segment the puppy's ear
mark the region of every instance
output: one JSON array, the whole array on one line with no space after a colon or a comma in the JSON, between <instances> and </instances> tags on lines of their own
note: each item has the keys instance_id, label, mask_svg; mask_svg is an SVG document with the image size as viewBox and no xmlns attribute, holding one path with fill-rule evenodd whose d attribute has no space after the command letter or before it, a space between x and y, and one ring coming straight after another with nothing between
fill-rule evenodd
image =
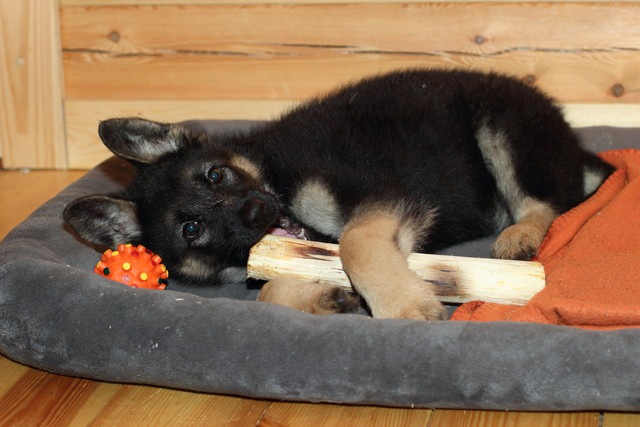
<instances>
[{"instance_id":1,"label":"puppy's ear","mask_svg":"<svg viewBox=\"0 0 640 427\"><path fill-rule=\"evenodd\" d=\"M177 151L185 131L181 125L160 123L140 118L115 118L100 122L98 132L100 137L105 145L115 154L120 157L145 164L152 163L165 154Z\"/></svg>"},{"instance_id":2,"label":"puppy's ear","mask_svg":"<svg viewBox=\"0 0 640 427\"><path fill-rule=\"evenodd\" d=\"M80 237L94 244L115 248L118 244L139 242L141 235L141 227L137 218L135 205L130 201L114 197L97 195L80 198L73 201L66 207L63 213L64 220L75 230Z\"/></svg>"}]
</instances>

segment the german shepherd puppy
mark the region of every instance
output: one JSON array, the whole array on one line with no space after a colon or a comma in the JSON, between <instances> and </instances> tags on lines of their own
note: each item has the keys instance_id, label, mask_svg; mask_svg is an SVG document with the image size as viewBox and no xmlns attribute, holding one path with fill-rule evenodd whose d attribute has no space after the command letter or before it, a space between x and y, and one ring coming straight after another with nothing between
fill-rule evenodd
<instances>
[{"instance_id":1,"label":"german shepherd puppy","mask_svg":"<svg viewBox=\"0 0 640 427\"><path fill-rule=\"evenodd\" d=\"M90 196L73 201L66 209L63 217L85 240L112 247L121 242L142 243L161 255L172 272L189 282L204 284L242 282L249 249L284 216L306 228L314 239L339 242L342 264L356 291L365 301L374 317L388 318L443 319L445 313L432 288L409 270L406 259L411 251L430 252L455 243L501 232L491 249L496 258L527 259L534 255L552 221L594 192L613 168L583 149L557 107L541 92L515 79L496 74L466 71L406 70L365 79L308 102L246 134L215 136L190 131L178 124L158 123L138 118L116 118L100 123L99 136L113 153L138 165L140 170L123 194ZM320 283L294 284L284 278L267 283L258 298L314 312L348 311L353 301L342 291Z\"/></svg>"}]
</instances>

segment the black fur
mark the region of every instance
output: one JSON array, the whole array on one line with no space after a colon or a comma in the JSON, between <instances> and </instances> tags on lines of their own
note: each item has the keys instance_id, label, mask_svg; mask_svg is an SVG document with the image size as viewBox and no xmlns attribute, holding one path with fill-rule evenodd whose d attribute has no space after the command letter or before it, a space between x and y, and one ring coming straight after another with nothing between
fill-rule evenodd
<instances>
[{"instance_id":1,"label":"black fur","mask_svg":"<svg viewBox=\"0 0 640 427\"><path fill-rule=\"evenodd\" d=\"M232 267L243 267L249 249L282 214L293 218L309 228L314 238L334 241L355 210L368 206L404 204L407 215L419 217L428 211L435 211L435 223L416 242L421 251L429 252L448 245L494 233L506 225L501 219L513 217L477 142L481 128L503 137L514 169L516 186L525 194L545 202L560 214L584 200L584 167L604 178L612 168L581 149L575 136L552 101L541 92L514 79L499 75L463 71L407 70L366 79L309 102L245 135L229 135L212 138L190 132L177 125L158 124L140 119L114 119L103 122L99 131L106 145L116 154L140 164L139 173L124 193L111 198L132 201L137 216L122 215L126 227L112 219L120 204L101 199L80 199L66 209L65 218L85 239L113 246L106 236L113 230L137 230L129 236L159 253L172 271L195 283L215 283L238 280L242 275ZM330 196L326 201L335 216L330 218L301 217L291 206L310 179L317 179ZM105 229L104 218L112 221ZM314 227L315 221L328 225ZM327 194L318 195L320 203Z\"/></svg>"}]
</instances>

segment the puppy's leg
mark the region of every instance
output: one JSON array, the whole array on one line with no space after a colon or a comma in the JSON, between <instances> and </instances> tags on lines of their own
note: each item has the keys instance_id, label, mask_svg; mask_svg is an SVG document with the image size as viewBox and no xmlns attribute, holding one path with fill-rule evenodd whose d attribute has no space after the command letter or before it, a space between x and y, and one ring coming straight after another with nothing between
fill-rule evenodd
<instances>
[{"instance_id":1,"label":"puppy's leg","mask_svg":"<svg viewBox=\"0 0 640 427\"><path fill-rule=\"evenodd\" d=\"M340 243L340 251L343 267L357 292L365 299L374 317L385 318L407 318L425 320L437 320L446 318L446 310L436 298L432 285L422 280L408 267L407 256L413 249L417 239L433 221L433 215L425 215L422 221L408 220L400 208L368 207L356 213L348 222L341 236Z\"/></svg>"},{"instance_id":2,"label":"puppy's leg","mask_svg":"<svg viewBox=\"0 0 640 427\"><path fill-rule=\"evenodd\" d=\"M356 294L343 287L331 285L319 282L303 281L293 278L281 276L266 283L262 288L258 296L258 301L269 302L293 308L309 313L316 314L350 313L357 312L360 306L360 299Z\"/></svg>"},{"instance_id":3,"label":"puppy's leg","mask_svg":"<svg viewBox=\"0 0 640 427\"><path fill-rule=\"evenodd\" d=\"M494 258L527 260L535 255L551 224L558 215L549 204L530 197L525 197L515 209L514 219L515 223L502 231L492 246L492 255Z\"/></svg>"},{"instance_id":4,"label":"puppy's leg","mask_svg":"<svg viewBox=\"0 0 640 427\"><path fill-rule=\"evenodd\" d=\"M484 161L488 169L493 176L506 208L513 220L514 224L504 229L492 246L492 256L496 258L529 260L536 252L552 222L558 215L550 203L539 199L531 195L521 186L513 159L511 143L505 133L498 131L493 131L486 125L480 128L476 135Z\"/></svg>"}]
</instances>

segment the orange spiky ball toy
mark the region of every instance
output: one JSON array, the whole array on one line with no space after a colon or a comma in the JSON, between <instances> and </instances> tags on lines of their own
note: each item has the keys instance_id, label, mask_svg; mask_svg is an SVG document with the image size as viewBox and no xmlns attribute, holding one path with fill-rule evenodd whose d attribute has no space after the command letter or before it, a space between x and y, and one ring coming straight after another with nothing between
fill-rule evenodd
<instances>
[{"instance_id":1,"label":"orange spiky ball toy","mask_svg":"<svg viewBox=\"0 0 640 427\"><path fill-rule=\"evenodd\" d=\"M160 257L147 249L143 245L134 246L130 244L120 244L115 252L110 249L106 250L95 267L94 272L102 276L119 282L132 287L162 290L166 288L167 284L168 272Z\"/></svg>"}]
</instances>

